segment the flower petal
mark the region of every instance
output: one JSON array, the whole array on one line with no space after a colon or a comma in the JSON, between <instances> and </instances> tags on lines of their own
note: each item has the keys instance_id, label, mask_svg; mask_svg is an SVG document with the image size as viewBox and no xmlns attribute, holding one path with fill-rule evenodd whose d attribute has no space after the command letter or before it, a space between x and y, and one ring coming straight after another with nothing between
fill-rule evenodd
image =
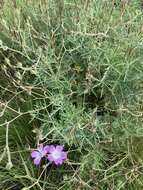
<instances>
[{"instance_id":1,"label":"flower petal","mask_svg":"<svg viewBox=\"0 0 143 190\"><path fill-rule=\"evenodd\" d=\"M37 151L32 151L31 156L33 158L40 157L40 153Z\"/></svg>"},{"instance_id":2,"label":"flower petal","mask_svg":"<svg viewBox=\"0 0 143 190\"><path fill-rule=\"evenodd\" d=\"M67 152L62 152L60 156L61 159L66 160L67 160Z\"/></svg>"},{"instance_id":3,"label":"flower petal","mask_svg":"<svg viewBox=\"0 0 143 190\"><path fill-rule=\"evenodd\" d=\"M55 146L51 145L49 147L49 152L51 153L55 151L56 150Z\"/></svg>"},{"instance_id":4,"label":"flower petal","mask_svg":"<svg viewBox=\"0 0 143 190\"><path fill-rule=\"evenodd\" d=\"M57 145L56 148L57 151L62 151L63 150L63 146L61 145Z\"/></svg>"},{"instance_id":5,"label":"flower petal","mask_svg":"<svg viewBox=\"0 0 143 190\"><path fill-rule=\"evenodd\" d=\"M42 158L38 157L34 159L34 163L35 165L39 165L41 161L41 159Z\"/></svg>"},{"instance_id":6,"label":"flower petal","mask_svg":"<svg viewBox=\"0 0 143 190\"><path fill-rule=\"evenodd\" d=\"M50 145L49 147L48 145L44 147L43 150L43 154L47 155L46 154L50 151Z\"/></svg>"},{"instance_id":7,"label":"flower petal","mask_svg":"<svg viewBox=\"0 0 143 190\"><path fill-rule=\"evenodd\" d=\"M48 157L49 161L51 161L51 162L55 160L55 159L52 154L49 154Z\"/></svg>"},{"instance_id":8,"label":"flower petal","mask_svg":"<svg viewBox=\"0 0 143 190\"><path fill-rule=\"evenodd\" d=\"M57 165L60 165L64 162L60 159L56 160L53 162Z\"/></svg>"},{"instance_id":9,"label":"flower petal","mask_svg":"<svg viewBox=\"0 0 143 190\"><path fill-rule=\"evenodd\" d=\"M43 150L43 144L39 144L38 147L38 149L41 153Z\"/></svg>"}]
</instances>

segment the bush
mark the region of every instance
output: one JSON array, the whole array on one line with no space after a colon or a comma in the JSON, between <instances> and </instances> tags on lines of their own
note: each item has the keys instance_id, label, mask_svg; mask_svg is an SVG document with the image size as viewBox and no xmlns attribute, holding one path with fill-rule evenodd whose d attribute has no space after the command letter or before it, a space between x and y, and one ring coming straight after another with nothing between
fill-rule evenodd
<instances>
[{"instance_id":1,"label":"bush","mask_svg":"<svg viewBox=\"0 0 143 190\"><path fill-rule=\"evenodd\" d=\"M1 98L0 105L1 112L0 117L0 141L1 153L0 160L1 164L0 169L0 189L34 189L61 189L65 190L84 189L132 189L130 190L142 189L142 162L143 158L141 146L143 133L142 114L143 81L142 46L142 34L143 30L142 23L142 9L140 1L116 1L94 0L88 1L60 0L36 1L16 0L12 1L6 0L1 4L0 23L0 94ZM37 168L33 164L30 157L30 153L31 149L36 147L38 143L55 144L63 144L68 152L68 161L61 166L57 167L52 165L48 166L44 163Z\"/></svg>"}]
</instances>

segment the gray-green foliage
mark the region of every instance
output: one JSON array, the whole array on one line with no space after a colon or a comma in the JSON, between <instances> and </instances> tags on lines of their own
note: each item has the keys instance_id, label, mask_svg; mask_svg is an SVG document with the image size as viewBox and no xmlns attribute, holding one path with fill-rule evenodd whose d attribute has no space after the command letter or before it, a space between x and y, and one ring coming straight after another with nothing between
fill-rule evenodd
<instances>
[{"instance_id":1,"label":"gray-green foliage","mask_svg":"<svg viewBox=\"0 0 143 190\"><path fill-rule=\"evenodd\" d=\"M0 102L0 153L0 188L4 190L9 189L54 189L72 190L79 189L115 189L120 190L125 189L138 190L143 188L142 169L143 156L142 149L143 124L142 120L143 112L143 56L142 52L143 46L143 28L142 24L143 18L143 13L141 1L136 0L124 1L88 0L47 0L32 1L22 0L6 0L1 4L0 21ZM35 148L38 142L50 144L63 144L68 152L69 159L67 163L60 167L50 166L44 165L38 168L33 166L30 156L30 152L31 148ZM8 124L9 133L6 137L6 127ZM7 165L10 156L12 166Z\"/></svg>"}]
</instances>

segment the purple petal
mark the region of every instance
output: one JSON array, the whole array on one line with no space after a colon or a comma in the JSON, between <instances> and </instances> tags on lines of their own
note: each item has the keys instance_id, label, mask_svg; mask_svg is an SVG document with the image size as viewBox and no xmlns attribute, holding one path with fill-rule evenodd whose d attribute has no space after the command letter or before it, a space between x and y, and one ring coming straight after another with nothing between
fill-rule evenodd
<instances>
[{"instance_id":1,"label":"purple petal","mask_svg":"<svg viewBox=\"0 0 143 190\"><path fill-rule=\"evenodd\" d=\"M55 159L52 154L49 154L48 157L49 161L51 161L51 162L55 160Z\"/></svg>"},{"instance_id":2,"label":"purple petal","mask_svg":"<svg viewBox=\"0 0 143 190\"><path fill-rule=\"evenodd\" d=\"M32 151L31 156L33 158L40 157L40 153L37 151Z\"/></svg>"},{"instance_id":3,"label":"purple petal","mask_svg":"<svg viewBox=\"0 0 143 190\"><path fill-rule=\"evenodd\" d=\"M39 165L41 161L41 159L42 158L38 157L34 159L34 163L35 165Z\"/></svg>"},{"instance_id":4,"label":"purple petal","mask_svg":"<svg viewBox=\"0 0 143 190\"><path fill-rule=\"evenodd\" d=\"M60 165L64 162L60 159L56 160L53 162L57 165Z\"/></svg>"},{"instance_id":5,"label":"purple petal","mask_svg":"<svg viewBox=\"0 0 143 190\"><path fill-rule=\"evenodd\" d=\"M49 148L49 152L51 153L55 151L57 149L52 145L50 145Z\"/></svg>"},{"instance_id":6,"label":"purple petal","mask_svg":"<svg viewBox=\"0 0 143 190\"><path fill-rule=\"evenodd\" d=\"M42 152L43 150L43 144L39 144L38 146L38 150Z\"/></svg>"},{"instance_id":7,"label":"purple petal","mask_svg":"<svg viewBox=\"0 0 143 190\"><path fill-rule=\"evenodd\" d=\"M56 148L57 151L61 152L63 150L63 146L61 145L57 145Z\"/></svg>"},{"instance_id":8,"label":"purple petal","mask_svg":"<svg viewBox=\"0 0 143 190\"><path fill-rule=\"evenodd\" d=\"M60 156L61 159L66 160L67 160L67 152L62 152Z\"/></svg>"},{"instance_id":9,"label":"purple petal","mask_svg":"<svg viewBox=\"0 0 143 190\"><path fill-rule=\"evenodd\" d=\"M46 145L48 146L45 146L43 149L43 153L46 155L50 150L50 146Z\"/></svg>"}]
</instances>

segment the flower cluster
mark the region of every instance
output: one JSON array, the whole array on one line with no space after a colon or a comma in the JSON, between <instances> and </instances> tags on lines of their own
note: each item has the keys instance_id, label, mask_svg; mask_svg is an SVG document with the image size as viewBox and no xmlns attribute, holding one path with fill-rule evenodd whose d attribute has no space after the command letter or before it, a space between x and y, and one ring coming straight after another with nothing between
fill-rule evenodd
<instances>
[{"instance_id":1,"label":"flower cluster","mask_svg":"<svg viewBox=\"0 0 143 190\"><path fill-rule=\"evenodd\" d=\"M43 157L47 157L50 162L52 163L52 162L56 164L57 165L61 165L66 159L67 161L67 152L65 152L63 151L63 147L62 145L52 146L54 145L49 145L43 146L45 145L41 144L39 145L38 145L37 149L32 151L31 156L33 159L33 161L35 165L39 165Z\"/></svg>"}]
</instances>

